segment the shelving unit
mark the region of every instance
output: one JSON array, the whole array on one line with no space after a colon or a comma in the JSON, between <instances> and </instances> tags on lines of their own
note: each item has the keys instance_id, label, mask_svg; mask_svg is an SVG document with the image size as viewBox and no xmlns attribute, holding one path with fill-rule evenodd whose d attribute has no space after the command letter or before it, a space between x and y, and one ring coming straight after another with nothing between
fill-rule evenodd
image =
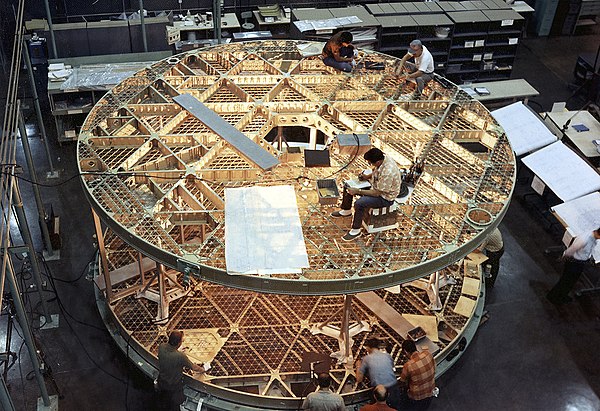
<instances>
[{"instance_id":1,"label":"shelving unit","mask_svg":"<svg viewBox=\"0 0 600 411\"><path fill-rule=\"evenodd\" d=\"M60 88L61 82L52 82L48 84L48 93L51 111L54 118L57 132L57 138L59 142L75 141L79 133L79 128L84 121L86 116L105 93L108 90L89 90L83 91L78 89L70 90L63 90Z\"/></svg>"},{"instance_id":2,"label":"shelving unit","mask_svg":"<svg viewBox=\"0 0 600 411\"><path fill-rule=\"evenodd\" d=\"M412 16L406 15L393 16L383 15L376 17L381 26L380 40L379 45L379 51L397 57L402 57L407 53L408 45L417 35L418 25Z\"/></svg>"},{"instance_id":3,"label":"shelving unit","mask_svg":"<svg viewBox=\"0 0 600 411\"><path fill-rule=\"evenodd\" d=\"M421 14L415 15L414 19L419 27L417 36L426 46L433 56L435 65L436 72L445 72L447 67L448 57L448 51L452 43L453 21L440 11L439 13ZM436 32L436 28L444 27L449 29L448 37L440 37Z\"/></svg>"},{"instance_id":4,"label":"shelving unit","mask_svg":"<svg viewBox=\"0 0 600 411\"><path fill-rule=\"evenodd\" d=\"M397 57L404 56L411 40L420 38L433 55L436 67L436 72L459 84L467 81L490 81L510 78L517 48L522 37L524 18L502 0L481 0L483 1L443 2L411 2L366 4L366 9L377 18L381 26L379 46L378 50ZM435 30L441 27L447 28L447 38Z\"/></svg>"},{"instance_id":5,"label":"shelving unit","mask_svg":"<svg viewBox=\"0 0 600 411\"><path fill-rule=\"evenodd\" d=\"M600 0L571 0L569 4L569 9L562 27L562 34L567 35L574 34L577 28L592 25L598 24L598 17L600 14Z\"/></svg>"},{"instance_id":6,"label":"shelving unit","mask_svg":"<svg viewBox=\"0 0 600 411\"><path fill-rule=\"evenodd\" d=\"M489 20L488 34L484 57L484 64L491 68L482 72L478 78L479 81L486 81L504 79L509 79L514 62L518 45L520 41L524 23L524 19L520 14L510 10L484 10L483 12Z\"/></svg>"},{"instance_id":7,"label":"shelving unit","mask_svg":"<svg viewBox=\"0 0 600 411\"><path fill-rule=\"evenodd\" d=\"M291 15L290 38L297 39L327 41L333 33L344 30L350 31L354 36L353 44L360 48L377 49L379 45L379 38L380 24L377 19L363 6L349 6L349 7L315 9L293 9ZM355 16L359 18L361 22L359 23L348 24L334 29L318 30L313 30L301 32L293 22L304 20L326 20L336 18L350 17L348 16Z\"/></svg>"}]
</instances>

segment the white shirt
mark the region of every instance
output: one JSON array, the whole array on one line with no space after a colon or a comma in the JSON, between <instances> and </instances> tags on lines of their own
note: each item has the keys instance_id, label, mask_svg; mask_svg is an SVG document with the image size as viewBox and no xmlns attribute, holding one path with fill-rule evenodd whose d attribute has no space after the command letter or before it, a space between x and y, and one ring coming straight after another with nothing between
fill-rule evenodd
<instances>
[{"instance_id":1,"label":"white shirt","mask_svg":"<svg viewBox=\"0 0 600 411\"><path fill-rule=\"evenodd\" d=\"M588 232L588 233L577 236L570 246L566 249L563 255L566 257L570 257L576 260L583 261L587 261L591 257L596 240L592 232Z\"/></svg>"},{"instance_id":2,"label":"white shirt","mask_svg":"<svg viewBox=\"0 0 600 411\"><path fill-rule=\"evenodd\" d=\"M484 249L490 252L496 252L500 251L503 247L503 241L501 233L499 229L495 228L485 239L480 246L480 249Z\"/></svg>"},{"instance_id":3,"label":"white shirt","mask_svg":"<svg viewBox=\"0 0 600 411\"><path fill-rule=\"evenodd\" d=\"M432 54L428 50L423 44L422 48L422 52L420 56L415 56L415 65L417 69L423 72L428 74L433 73L434 69L434 62Z\"/></svg>"}]
</instances>

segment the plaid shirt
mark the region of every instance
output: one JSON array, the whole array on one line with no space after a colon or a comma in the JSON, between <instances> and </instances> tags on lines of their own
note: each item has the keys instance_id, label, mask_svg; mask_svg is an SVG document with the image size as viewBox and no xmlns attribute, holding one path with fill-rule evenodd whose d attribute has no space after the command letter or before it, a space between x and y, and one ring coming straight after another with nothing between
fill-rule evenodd
<instances>
[{"instance_id":1,"label":"plaid shirt","mask_svg":"<svg viewBox=\"0 0 600 411\"><path fill-rule=\"evenodd\" d=\"M433 390L435 387L435 362L433 356L427 349L422 352L418 352L413 353L408 361L404 364L402 372L400 376L401 380L408 383L408 396L414 400L421 400L432 396Z\"/></svg>"},{"instance_id":2,"label":"plaid shirt","mask_svg":"<svg viewBox=\"0 0 600 411\"><path fill-rule=\"evenodd\" d=\"M395 161L387 156L385 156L383 161L379 167L374 170L371 179L372 187L382 192L381 197L389 201L393 201L398 195L400 191L402 180L401 174Z\"/></svg>"}]
</instances>

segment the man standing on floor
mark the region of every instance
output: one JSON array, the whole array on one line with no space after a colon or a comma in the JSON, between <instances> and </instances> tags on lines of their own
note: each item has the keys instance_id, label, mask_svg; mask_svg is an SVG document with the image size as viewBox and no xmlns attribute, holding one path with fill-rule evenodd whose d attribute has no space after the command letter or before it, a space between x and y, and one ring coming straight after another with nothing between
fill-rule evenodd
<instances>
[{"instance_id":1,"label":"man standing on floor","mask_svg":"<svg viewBox=\"0 0 600 411\"><path fill-rule=\"evenodd\" d=\"M434 65L433 56L426 47L422 44L421 40L416 39L411 42L407 53L401 60L396 69L396 74L401 75L401 70L405 63L410 73L404 76L407 79L415 79L417 86L412 98L419 99L426 85L433 79ZM406 63L409 59L414 58L415 63Z\"/></svg>"},{"instance_id":2,"label":"man standing on floor","mask_svg":"<svg viewBox=\"0 0 600 411\"><path fill-rule=\"evenodd\" d=\"M430 405L435 387L435 361L429 350L418 351L413 340L404 340L402 344L403 351L408 355L409 359L403 366L402 372L400 376L400 381L406 385L407 389L402 409L417 411L426 410Z\"/></svg>"},{"instance_id":3,"label":"man standing on floor","mask_svg":"<svg viewBox=\"0 0 600 411\"><path fill-rule=\"evenodd\" d=\"M492 288L494 285L499 272L500 263L500 259L504 253L504 247L502 235L499 229L495 228L485 239L476 250L476 251L484 253L488 258L486 264L490 264L490 272L488 277L486 274L485 282L486 286Z\"/></svg>"},{"instance_id":4,"label":"man standing on floor","mask_svg":"<svg viewBox=\"0 0 600 411\"><path fill-rule=\"evenodd\" d=\"M583 271L585 265L591 257L597 240L600 239L600 228L590 232L582 234L576 237L569 247L564 252L562 258L565 261L562 276L556 284L547 295L547 299L554 304L561 304L573 301L568 295Z\"/></svg>"},{"instance_id":5,"label":"man standing on floor","mask_svg":"<svg viewBox=\"0 0 600 411\"><path fill-rule=\"evenodd\" d=\"M367 175L363 172L359 177L360 180L369 180L371 184L371 189L357 189L344 186L343 197L341 206L341 210L331 213L331 216L335 218L344 217L352 215L351 209L354 195L361 195L361 197L354 202L354 215L351 230L341 238L345 241L351 241L357 238L361 235L361 227L365 210L371 208L381 208L391 206L398 195L400 191L402 180L401 174L395 161L389 157L384 155L382 151L377 148L372 148L364 153L364 159L371 165L373 169L372 173Z\"/></svg>"},{"instance_id":6,"label":"man standing on floor","mask_svg":"<svg viewBox=\"0 0 600 411\"><path fill-rule=\"evenodd\" d=\"M373 395L375 402L374 404L367 404L360 408L360 411L395 411L394 409L388 406L386 402L387 396L387 391L383 385L377 385L373 390Z\"/></svg>"},{"instance_id":7,"label":"man standing on floor","mask_svg":"<svg viewBox=\"0 0 600 411\"><path fill-rule=\"evenodd\" d=\"M401 398L401 392L394 370L394 360L388 352L380 349L382 343L376 338L371 338L366 341L364 345L368 353L362 360L357 362L357 369L356 374L357 382L361 383L367 374L372 387L383 385L388 393L387 404L394 409L399 409Z\"/></svg>"},{"instance_id":8,"label":"man standing on floor","mask_svg":"<svg viewBox=\"0 0 600 411\"><path fill-rule=\"evenodd\" d=\"M327 373L321 373L318 377L318 389L307 396L302 405L303 410L316 411L345 411L344 401L340 394L332 392L330 388L331 382L331 376Z\"/></svg>"},{"instance_id":9,"label":"man standing on floor","mask_svg":"<svg viewBox=\"0 0 600 411\"><path fill-rule=\"evenodd\" d=\"M183 368L190 369L195 372L205 372L204 368L191 362L185 353L178 351L183 341L183 331L171 331L169 336L168 343L159 344L158 353L159 369L158 386L161 402L161 410L176 411L180 410L180 404L184 403L185 397L183 391Z\"/></svg>"}]
</instances>

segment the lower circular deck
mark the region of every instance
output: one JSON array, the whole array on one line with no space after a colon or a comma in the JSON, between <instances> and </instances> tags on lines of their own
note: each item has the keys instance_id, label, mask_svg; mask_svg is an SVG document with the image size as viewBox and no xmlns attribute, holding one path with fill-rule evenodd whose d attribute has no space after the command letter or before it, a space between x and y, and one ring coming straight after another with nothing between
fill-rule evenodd
<instances>
[{"instance_id":1,"label":"lower circular deck","mask_svg":"<svg viewBox=\"0 0 600 411\"><path fill-rule=\"evenodd\" d=\"M341 326L345 296L299 296L257 293L224 287L190 278L189 287L183 287L183 273L162 268L127 245L110 231L105 238L108 266L113 278L121 278L120 282L113 284L114 300L108 305L104 294L102 276L96 277L99 293L98 305L105 321L117 343L145 373L154 378L157 374L157 350L160 343L167 341L169 330L179 329L184 331L184 349L195 363L210 362L212 369L204 376L188 376L189 396L203 401L215 409L228 410L235 406L250 410L267 409L297 409L310 381L305 358L309 353L324 355L325 359L343 349L338 338L330 334ZM354 361L366 354L364 342L375 335L385 342L399 369L406 360L400 350L405 322L415 325L434 324L427 331L427 341L422 341L435 355L438 376L449 368L463 352L476 331L484 302L484 290L480 267L474 262L467 260L454 263L441 272L439 295L441 306L439 310L432 310L427 288L429 277L403 285L354 295L352 302L353 321L350 328L359 331L352 337L350 362L340 363L333 357L329 369L334 381L334 389L340 392L348 405L367 401L369 397L367 384L356 384ZM167 312L162 311L156 298L161 292L157 277L159 271L165 276L165 294L170 301Z\"/></svg>"}]
</instances>

